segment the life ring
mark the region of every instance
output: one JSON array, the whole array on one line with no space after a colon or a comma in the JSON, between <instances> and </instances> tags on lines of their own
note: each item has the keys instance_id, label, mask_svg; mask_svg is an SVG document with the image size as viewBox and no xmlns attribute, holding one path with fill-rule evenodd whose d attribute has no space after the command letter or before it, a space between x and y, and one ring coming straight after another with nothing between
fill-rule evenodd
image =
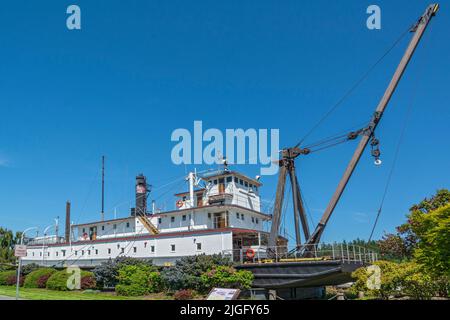
<instances>
[{"instance_id":1,"label":"life ring","mask_svg":"<svg viewBox=\"0 0 450 320\"><path fill-rule=\"evenodd\" d=\"M88 239L88 234L86 233L83 234L83 239L86 240Z\"/></svg>"},{"instance_id":2,"label":"life ring","mask_svg":"<svg viewBox=\"0 0 450 320\"><path fill-rule=\"evenodd\" d=\"M247 258L252 259L255 257L255 252L254 250L250 248L250 249L247 250L246 253Z\"/></svg>"},{"instance_id":3,"label":"life ring","mask_svg":"<svg viewBox=\"0 0 450 320\"><path fill-rule=\"evenodd\" d=\"M178 200L176 203L177 208L179 208L183 207L184 203L182 200Z\"/></svg>"}]
</instances>

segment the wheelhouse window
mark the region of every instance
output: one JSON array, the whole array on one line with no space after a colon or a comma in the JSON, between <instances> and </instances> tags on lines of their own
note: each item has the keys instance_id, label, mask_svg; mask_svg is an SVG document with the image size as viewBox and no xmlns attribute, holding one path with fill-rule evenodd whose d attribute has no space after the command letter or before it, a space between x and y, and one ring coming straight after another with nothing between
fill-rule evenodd
<instances>
[{"instance_id":1,"label":"wheelhouse window","mask_svg":"<svg viewBox=\"0 0 450 320\"><path fill-rule=\"evenodd\" d=\"M186 215L183 215L182 218L183 221L186 221L187 218Z\"/></svg>"},{"instance_id":2,"label":"wheelhouse window","mask_svg":"<svg viewBox=\"0 0 450 320\"><path fill-rule=\"evenodd\" d=\"M174 244L172 244L171 247L171 252L175 252L176 248Z\"/></svg>"},{"instance_id":3,"label":"wheelhouse window","mask_svg":"<svg viewBox=\"0 0 450 320\"><path fill-rule=\"evenodd\" d=\"M173 216L172 215L171 220L172 223L175 222L175 217Z\"/></svg>"},{"instance_id":4,"label":"wheelhouse window","mask_svg":"<svg viewBox=\"0 0 450 320\"><path fill-rule=\"evenodd\" d=\"M154 253L155 251L155 246L152 245L151 248L151 252Z\"/></svg>"},{"instance_id":5,"label":"wheelhouse window","mask_svg":"<svg viewBox=\"0 0 450 320\"><path fill-rule=\"evenodd\" d=\"M130 227L130 223L128 221L126 224L126 228L129 228Z\"/></svg>"}]
</instances>

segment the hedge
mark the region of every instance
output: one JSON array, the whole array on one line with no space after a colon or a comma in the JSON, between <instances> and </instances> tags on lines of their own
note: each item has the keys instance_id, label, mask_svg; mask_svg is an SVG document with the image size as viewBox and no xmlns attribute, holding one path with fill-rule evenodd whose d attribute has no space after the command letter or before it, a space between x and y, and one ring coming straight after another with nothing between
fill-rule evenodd
<instances>
[{"instance_id":1,"label":"hedge","mask_svg":"<svg viewBox=\"0 0 450 320\"><path fill-rule=\"evenodd\" d=\"M63 270L53 273L47 281L46 288L52 290L64 291L68 291L73 290L68 287L68 282L69 278L74 274L68 273L67 270ZM93 273L85 271L81 271L80 288L82 290L91 289L95 289L96 285ZM77 288L72 289L76 290Z\"/></svg>"},{"instance_id":2,"label":"hedge","mask_svg":"<svg viewBox=\"0 0 450 320\"><path fill-rule=\"evenodd\" d=\"M9 270L11 271L6 271L0 272L0 285L7 285L9 286L16 285L17 279L16 271L14 270ZM22 276L21 275L19 285L22 286L24 281L24 277Z\"/></svg>"},{"instance_id":3,"label":"hedge","mask_svg":"<svg viewBox=\"0 0 450 320\"><path fill-rule=\"evenodd\" d=\"M44 268L33 271L27 275L25 280L24 283L24 287L31 288L46 288L46 285L48 280L56 271L55 269L51 268Z\"/></svg>"}]
</instances>

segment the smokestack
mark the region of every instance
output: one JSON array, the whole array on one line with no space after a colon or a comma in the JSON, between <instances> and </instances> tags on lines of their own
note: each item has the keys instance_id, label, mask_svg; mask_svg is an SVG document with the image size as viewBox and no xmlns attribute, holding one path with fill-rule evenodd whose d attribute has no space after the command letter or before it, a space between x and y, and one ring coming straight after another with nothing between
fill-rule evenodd
<instances>
[{"instance_id":1,"label":"smokestack","mask_svg":"<svg viewBox=\"0 0 450 320\"><path fill-rule=\"evenodd\" d=\"M141 174L136 177L136 204L135 215L146 215L147 211L147 188L146 177L142 174Z\"/></svg>"},{"instance_id":2,"label":"smokestack","mask_svg":"<svg viewBox=\"0 0 450 320\"><path fill-rule=\"evenodd\" d=\"M70 230L71 226L70 217L71 204L68 200L66 203L66 210L65 227L65 241L66 243L70 242Z\"/></svg>"}]
</instances>

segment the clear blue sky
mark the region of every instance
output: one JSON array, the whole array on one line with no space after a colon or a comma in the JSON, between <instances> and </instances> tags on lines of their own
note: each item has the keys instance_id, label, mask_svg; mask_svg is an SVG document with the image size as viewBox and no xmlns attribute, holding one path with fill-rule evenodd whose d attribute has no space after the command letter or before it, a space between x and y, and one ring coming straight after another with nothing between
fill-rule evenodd
<instances>
[{"instance_id":1,"label":"clear blue sky","mask_svg":"<svg viewBox=\"0 0 450 320\"><path fill-rule=\"evenodd\" d=\"M194 120L202 120L206 128L280 128L281 146L294 145L394 41L410 25L422 14L429 1L331 1L327 0L313 1L154 1L81 0L71 1L18 1L2 2L0 13L0 225L17 230L36 225L46 227L58 214L63 220L66 200L72 200L74 222L81 222L98 219L100 209L100 157L107 155L106 200L107 218L113 218L113 208L119 203L118 216L128 215L129 201L133 199L134 176L143 171L154 186L158 205L173 208L171 193L182 190L183 182L163 186L193 168L171 164L171 132L177 128L192 128ZM408 105L414 100L414 107L376 237L402 223L410 205L435 192L438 188L449 187L450 169L449 127L450 75L449 53L450 9L444 3L438 16L432 23L389 107L378 132L382 145L384 167L375 168L369 153L365 154L326 230L325 241L368 237L382 194ZM311 142L365 122L372 113L407 45L409 36L391 53L358 90L311 138ZM356 145L350 144L301 159L298 163L299 177L310 212L315 222L319 219ZM82 31L68 31L65 25L66 9L73 2L82 9ZM369 31L365 26L367 6L375 3L382 8L382 31ZM271 200L275 194L276 177L264 177L263 199ZM256 176L258 166L235 168Z\"/></svg>"}]
</instances>

